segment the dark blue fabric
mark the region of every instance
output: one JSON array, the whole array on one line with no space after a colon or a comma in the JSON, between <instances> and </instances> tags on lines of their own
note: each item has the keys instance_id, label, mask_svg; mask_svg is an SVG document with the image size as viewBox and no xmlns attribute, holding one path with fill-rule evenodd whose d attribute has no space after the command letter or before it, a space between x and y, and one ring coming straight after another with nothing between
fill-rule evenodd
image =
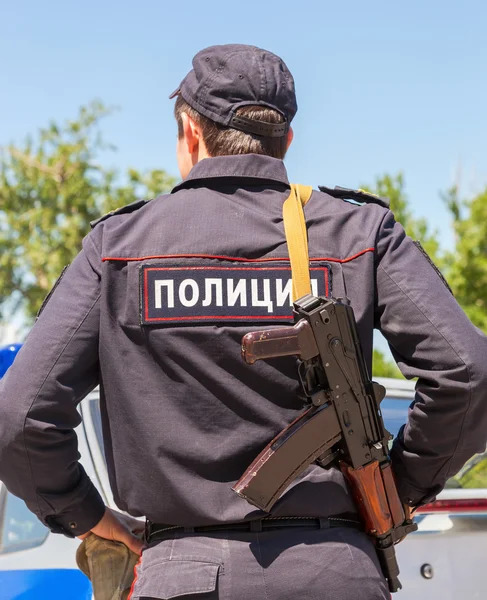
<instances>
[{"instance_id":1,"label":"dark blue fabric","mask_svg":"<svg viewBox=\"0 0 487 600\"><path fill-rule=\"evenodd\" d=\"M140 265L181 265L188 268L235 269L241 264L289 265L281 208L290 191L283 161L263 156L248 155L204 159L172 194L163 195L131 213L116 214L99 223L84 240L83 249L59 283L0 386L0 478L45 522L50 515L75 535L90 529L103 514L103 501L79 465L74 429L79 423L78 402L98 383L101 391L101 410L109 477L117 505L134 515L144 515L154 522L190 526L240 521L261 515L230 488L269 441L303 411L294 357L245 364L240 357L242 336L263 326L259 320L145 326L140 321ZM417 503L439 488L474 453L485 449L487 426L487 338L471 324L433 268L387 209L374 205L357 206L315 191L305 207L311 266L331 265L334 297L350 297L367 365L371 367L374 326L383 331L402 370L409 377L418 377L416 400L403 433L394 441L393 458L401 499ZM326 516L355 511L351 495L340 471L312 466L296 479L272 509L272 516Z\"/></svg>"},{"instance_id":2,"label":"dark blue fabric","mask_svg":"<svg viewBox=\"0 0 487 600\"><path fill-rule=\"evenodd\" d=\"M254 533L235 533L204 535L178 535L168 540L150 546L143 554L131 600L177 598L184 594L184 598L204 598L210 600L298 600L390 600L390 595L380 569L374 547L366 535L350 529L321 529L294 528Z\"/></svg>"}]
</instances>

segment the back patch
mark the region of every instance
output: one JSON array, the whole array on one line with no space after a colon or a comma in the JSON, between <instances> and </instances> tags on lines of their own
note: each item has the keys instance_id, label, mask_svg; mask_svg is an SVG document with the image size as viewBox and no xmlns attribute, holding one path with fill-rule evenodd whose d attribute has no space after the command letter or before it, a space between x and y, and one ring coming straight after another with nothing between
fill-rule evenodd
<instances>
[{"instance_id":1,"label":"back patch","mask_svg":"<svg viewBox=\"0 0 487 600\"><path fill-rule=\"evenodd\" d=\"M292 309L292 286L290 266L271 266L267 263L245 263L249 266L174 266L167 264L144 264L140 266L140 324L145 325L156 325L178 323L205 323L231 321L250 321L289 322L293 320ZM310 267L312 294L319 296L331 296L331 270L328 264Z\"/></svg>"}]
</instances>

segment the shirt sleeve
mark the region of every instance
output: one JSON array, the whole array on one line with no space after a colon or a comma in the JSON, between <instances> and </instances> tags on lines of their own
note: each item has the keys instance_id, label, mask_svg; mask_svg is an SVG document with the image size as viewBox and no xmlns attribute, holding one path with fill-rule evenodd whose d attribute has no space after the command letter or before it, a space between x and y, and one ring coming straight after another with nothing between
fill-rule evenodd
<instances>
[{"instance_id":1,"label":"shirt sleeve","mask_svg":"<svg viewBox=\"0 0 487 600\"><path fill-rule=\"evenodd\" d=\"M401 500L413 506L431 501L443 488L448 478L457 473L466 461L476 453L485 451L487 439L487 338L480 330L473 326L428 258L405 233L401 225L396 222L389 211L382 222L377 241L376 326L386 338L401 371L408 378L417 378L415 399L409 410L409 419L394 442L391 455Z\"/></svg>"},{"instance_id":2,"label":"shirt sleeve","mask_svg":"<svg viewBox=\"0 0 487 600\"><path fill-rule=\"evenodd\" d=\"M98 383L98 353L100 278L101 260L91 233L84 241L82 250L56 285L10 369L0 383L0 478L11 492L24 500L31 511L53 531L73 536L83 534L96 525L103 515L105 508L102 498L78 461L77 437L74 428L82 421L76 406Z\"/></svg>"}]
</instances>

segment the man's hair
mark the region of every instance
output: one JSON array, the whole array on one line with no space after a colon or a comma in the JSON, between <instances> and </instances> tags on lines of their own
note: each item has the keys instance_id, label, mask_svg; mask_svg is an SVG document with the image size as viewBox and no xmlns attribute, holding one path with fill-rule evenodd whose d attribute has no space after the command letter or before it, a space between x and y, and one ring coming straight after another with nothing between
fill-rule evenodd
<instances>
[{"instance_id":1,"label":"man's hair","mask_svg":"<svg viewBox=\"0 0 487 600\"><path fill-rule=\"evenodd\" d=\"M174 113L177 123L179 140L183 135L183 127L181 114L185 112L201 129L203 138L208 154L212 157L230 155L248 154L252 153L265 155L280 159L284 158L287 148L287 136L273 138L255 135L222 125L211 120L192 108L179 94L175 102ZM276 110L267 107L254 105L237 108L236 115L256 120L272 123L282 123L284 119L283 115Z\"/></svg>"}]
</instances>

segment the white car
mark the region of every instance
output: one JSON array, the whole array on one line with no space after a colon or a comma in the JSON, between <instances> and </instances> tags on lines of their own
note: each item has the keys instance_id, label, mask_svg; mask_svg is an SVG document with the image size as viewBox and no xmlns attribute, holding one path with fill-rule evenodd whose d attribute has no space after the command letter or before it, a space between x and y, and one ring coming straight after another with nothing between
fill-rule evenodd
<instances>
[{"instance_id":1,"label":"white car","mask_svg":"<svg viewBox=\"0 0 487 600\"><path fill-rule=\"evenodd\" d=\"M487 551L487 454L475 457L449 485L435 505L424 507L417 517L419 529L396 547L403 588L395 597L401 600L469 600L485 598L487 593L487 570L484 566L484 555ZM0 482L0 600L91 600L92 595L90 583L76 567L75 554L78 542L59 535L53 535L30 513L22 502L8 493ZM77 431L83 465L109 506L115 507L110 490L102 446L102 433L97 391L93 392L80 405L83 420ZM387 396L381 405L387 428L394 434L405 421L408 407L414 396L414 384L406 381L387 379L378 381L387 387Z\"/></svg>"},{"instance_id":2,"label":"white car","mask_svg":"<svg viewBox=\"0 0 487 600\"><path fill-rule=\"evenodd\" d=\"M457 476L449 480L446 488L439 496L436 503L422 507L417 513L418 531L410 535L396 547L403 589L394 596L401 600L464 600L483 599L487 597L487 570L484 565L484 556L487 551L487 452L476 456L467 463ZM387 388L387 395L381 405L384 420L389 431L395 435L407 417L407 409L414 397L414 383L403 380L383 379L379 381Z\"/></svg>"}]
</instances>

